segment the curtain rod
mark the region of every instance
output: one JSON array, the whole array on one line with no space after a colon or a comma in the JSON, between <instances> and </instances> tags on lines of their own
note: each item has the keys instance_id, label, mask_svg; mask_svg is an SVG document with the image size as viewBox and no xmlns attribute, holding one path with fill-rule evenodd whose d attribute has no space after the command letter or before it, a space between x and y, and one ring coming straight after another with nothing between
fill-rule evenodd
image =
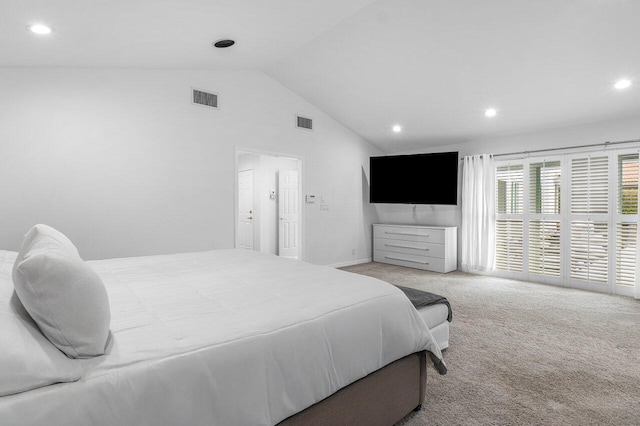
<instances>
[{"instance_id":1,"label":"curtain rod","mask_svg":"<svg viewBox=\"0 0 640 426\"><path fill-rule=\"evenodd\" d=\"M513 155L526 155L534 153L549 152L572 149L587 148L601 146L607 147L611 145L615 145L633 143L640 143L640 139L634 139L632 140L616 141L612 142L608 141L607 142L591 144L571 146L569 147L563 147L544 149L533 150L516 152L499 154L495 154L494 157L508 156Z\"/></svg>"}]
</instances>

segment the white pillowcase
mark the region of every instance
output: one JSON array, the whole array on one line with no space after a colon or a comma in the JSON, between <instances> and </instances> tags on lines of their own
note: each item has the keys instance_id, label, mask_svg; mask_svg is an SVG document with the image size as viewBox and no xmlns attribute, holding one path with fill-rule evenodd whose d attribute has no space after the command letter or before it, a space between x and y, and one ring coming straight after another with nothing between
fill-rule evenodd
<instances>
[{"instance_id":1,"label":"white pillowcase","mask_svg":"<svg viewBox=\"0 0 640 426\"><path fill-rule=\"evenodd\" d=\"M22 303L47 339L68 356L72 358L86 358L104 354L110 328L110 310L107 292L101 280L91 267L81 259L71 241L58 231L45 225L36 225L25 237L24 243L13 268L13 281L16 292Z\"/></svg>"},{"instance_id":2,"label":"white pillowcase","mask_svg":"<svg viewBox=\"0 0 640 426\"><path fill-rule=\"evenodd\" d=\"M74 256L80 257L78 250L68 237L51 227L43 224L39 224L34 226L28 231L23 240L22 246L13 267L12 274L15 275L16 268L23 259L26 253L31 250L35 242L38 242L39 248L43 250L48 248L51 249L56 249Z\"/></svg>"},{"instance_id":3,"label":"white pillowcase","mask_svg":"<svg viewBox=\"0 0 640 426\"><path fill-rule=\"evenodd\" d=\"M27 313L15 294L10 275L10 265L5 265L0 272L0 397L21 392L56 383L75 381L81 377L83 371L77 361L68 358L48 341L42 334L35 323ZM9 252L0 252L0 266Z\"/></svg>"}]
</instances>

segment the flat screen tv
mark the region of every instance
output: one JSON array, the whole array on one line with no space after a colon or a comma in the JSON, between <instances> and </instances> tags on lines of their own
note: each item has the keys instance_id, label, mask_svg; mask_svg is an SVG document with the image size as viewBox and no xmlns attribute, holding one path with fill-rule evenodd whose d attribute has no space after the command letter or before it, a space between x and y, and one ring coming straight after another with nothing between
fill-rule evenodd
<instances>
[{"instance_id":1,"label":"flat screen tv","mask_svg":"<svg viewBox=\"0 0 640 426\"><path fill-rule=\"evenodd\" d=\"M457 205L458 169L458 152L370 157L370 203L376 203Z\"/></svg>"}]
</instances>

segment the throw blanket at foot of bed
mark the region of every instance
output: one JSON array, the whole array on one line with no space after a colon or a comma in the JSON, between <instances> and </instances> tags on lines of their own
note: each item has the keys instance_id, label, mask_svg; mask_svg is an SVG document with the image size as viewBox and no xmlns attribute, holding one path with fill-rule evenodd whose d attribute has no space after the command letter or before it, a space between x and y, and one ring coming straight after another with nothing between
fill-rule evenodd
<instances>
[{"instance_id":1,"label":"throw blanket at foot of bed","mask_svg":"<svg viewBox=\"0 0 640 426\"><path fill-rule=\"evenodd\" d=\"M420 290L396 285L397 288L404 292L408 299L409 299L416 309L423 307L432 305L437 304L443 304L447 305L448 309L448 314L447 321L450 322L452 321L452 311L451 306L449 302L445 297L424 291Z\"/></svg>"}]
</instances>

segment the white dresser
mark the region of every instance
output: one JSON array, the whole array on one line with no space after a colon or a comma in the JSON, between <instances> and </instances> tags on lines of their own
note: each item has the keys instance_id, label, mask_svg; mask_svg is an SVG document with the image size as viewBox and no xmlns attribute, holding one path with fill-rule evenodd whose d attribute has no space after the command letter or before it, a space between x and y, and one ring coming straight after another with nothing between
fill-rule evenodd
<instances>
[{"instance_id":1,"label":"white dresser","mask_svg":"<svg viewBox=\"0 0 640 426\"><path fill-rule=\"evenodd\" d=\"M373 261L444 273L457 270L457 227L422 226L373 224Z\"/></svg>"}]
</instances>

